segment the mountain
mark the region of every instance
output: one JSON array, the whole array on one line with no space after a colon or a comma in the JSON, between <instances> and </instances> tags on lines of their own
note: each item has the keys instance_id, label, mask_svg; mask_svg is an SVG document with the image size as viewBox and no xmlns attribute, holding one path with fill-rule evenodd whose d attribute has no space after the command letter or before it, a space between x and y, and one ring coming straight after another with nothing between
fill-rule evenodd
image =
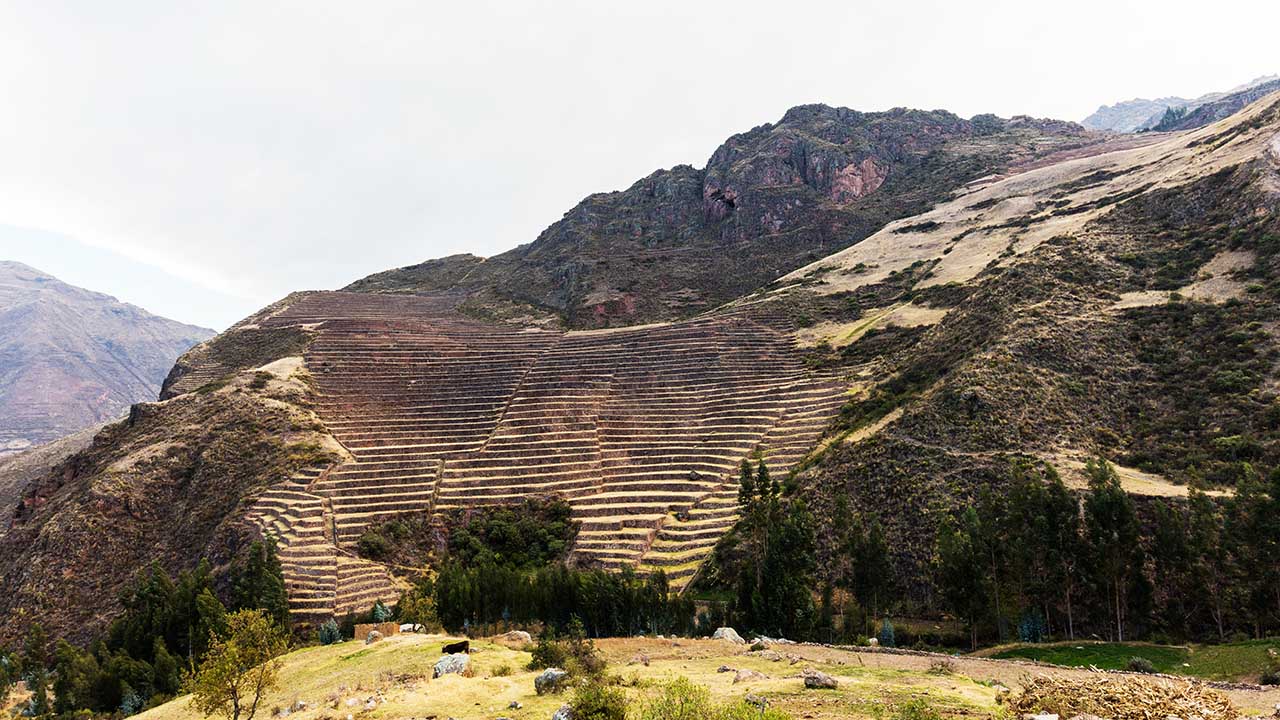
<instances>
[{"instance_id":1,"label":"mountain","mask_svg":"<svg viewBox=\"0 0 1280 720\"><path fill-rule=\"evenodd\" d=\"M214 332L161 318L108 296L65 284L52 276L16 262L0 261L0 456L44 443L117 417L133 403L156 398L161 382L176 357Z\"/></svg>"},{"instance_id":2,"label":"mountain","mask_svg":"<svg viewBox=\"0 0 1280 720\"><path fill-rule=\"evenodd\" d=\"M705 170L672 169L621 193L591 197L531 245L491 260L458 256L368 278L341 292L296 292L183 355L165 381L162 402L141 404L26 488L0 543L0 640L14 639L31 608L49 608L40 619L53 634L87 639L120 609L114 598L131 574L154 560L173 573L208 557L218 575L261 534L276 537L295 619L306 624L399 596L403 570L362 556L360 538L410 516L443 520L455 512L549 493L566 497L581 528L570 555L577 565L666 572L676 588L715 583L737 514L737 469L758 454L815 513L820 574L829 571L840 498L883 519L895 578L915 608L937 603L926 578L936 528L987 490L1000 492L1019 462L1044 460L1079 487L1083 457L1102 454L1118 463L1127 488L1139 496L1183 496L1190 481L1230 490L1250 471L1280 465L1277 329L1280 319L1280 96L1269 96L1228 118L1192 132L1102 140L1068 124L897 111L879 117L809 105L723 144ZM598 303L625 270L658 296ZM738 278L712 279L749 266L758 252L758 285L730 298ZM672 304L676 286L698 289L698 300ZM675 244L690 268L651 251ZM627 266L599 265L613 246Z\"/></svg>"},{"instance_id":3,"label":"mountain","mask_svg":"<svg viewBox=\"0 0 1280 720\"><path fill-rule=\"evenodd\" d=\"M1085 127L1092 130L1129 133L1153 129L1162 131L1188 129L1206 124L1159 128L1167 113L1180 117L1204 105L1216 102L1230 96L1238 96L1260 86L1277 83L1280 76L1272 75L1257 78L1245 84L1224 92L1209 93L1193 99L1177 97L1166 97L1152 100L1139 98L1102 107L1080 122ZM1274 90L1273 88L1255 94L1248 100L1235 105L1233 112ZM1212 119L1217 120L1227 116L1229 112Z\"/></svg>"},{"instance_id":4,"label":"mountain","mask_svg":"<svg viewBox=\"0 0 1280 720\"><path fill-rule=\"evenodd\" d=\"M1195 129L1228 117L1261 98L1280 90L1280 77L1244 89L1226 94L1218 98L1180 108L1170 108L1151 129L1160 132L1177 131Z\"/></svg>"},{"instance_id":5,"label":"mountain","mask_svg":"<svg viewBox=\"0 0 1280 720\"><path fill-rule=\"evenodd\" d=\"M713 152L704 169L682 166L656 172L623 191L590 196L529 244L489 259L460 255L374 275L345 288L357 292L452 292L466 297L462 310L480 318L538 318L575 328L604 327L689 317L745 294L793 269L861 240L890 220L923 211L970 182L1055 151L1092 144L1101 139L1071 123L985 116L965 120L947 112L898 109L874 114L817 104L792 108L780 120L732 137Z\"/></svg>"}]
</instances>

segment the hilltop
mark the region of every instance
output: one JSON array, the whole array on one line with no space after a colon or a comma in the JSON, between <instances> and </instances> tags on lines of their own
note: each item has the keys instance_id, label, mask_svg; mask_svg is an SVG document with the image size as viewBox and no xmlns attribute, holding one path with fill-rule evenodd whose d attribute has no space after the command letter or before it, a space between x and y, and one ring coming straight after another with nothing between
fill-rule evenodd
<instances>
[{"instance_id":1,"label":"hilltop","mask_svg":"<svg viewBox=\"0 0 1280 720\"><path fill-rule=\"evenodd\" d=\"M534 319L575 328L605 327L685 318L743 295L800 266L860 241L890 220L921 212L973 181L1058 151L1094 144L1103 139L1072 123L981 115L967 121L948 112L901 109L869 113L817 104L792 108L780 120L731 137L712 153L703 169L681 166L656 172L623 191L591 195L528 244L488 259L462 254L374 275L347 286L348 291L388 293L451 292L468 298L460 309L476 317Z\"/></svg>"},{"instance_id":2,"label":"hilltop","mask_svg":"<svg viewBox=\"0 0 1280 720\"><path fill-rule=\"evenodd\" d=\"M111 297L63 283L52 276L16 262L0 261L0 456L44 443L106 421L116 419L133 403L154 399L168 370L178 356L197 343L213 335L213 331L162 318Z\"/></svg>"}]
</instances>

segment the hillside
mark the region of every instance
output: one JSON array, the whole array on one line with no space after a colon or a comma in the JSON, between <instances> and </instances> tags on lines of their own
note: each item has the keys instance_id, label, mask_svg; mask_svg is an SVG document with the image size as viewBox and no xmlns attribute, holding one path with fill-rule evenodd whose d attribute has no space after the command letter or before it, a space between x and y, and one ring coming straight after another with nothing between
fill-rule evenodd
<instances>
[{"instance_id":1,"label":"hillside","mask_svg":"<svg viewBox=\"0 0 1280 720\"><path fill-rule=\"evenodd\" d=\"M75 287L20 263L0 261L0 456L49 441L120 416L132 403L155 399L163 379L176 358L192 346L214 334L210 331L161 318L102 294Z\"/></svg>"},{"instance_id":2,"label":"hillside","mask_svg":"<svg viewBox=\"0 0 1280 720\"><path fill-rule=\"evenodd\" d=\"M925 210L972 181L1055 151L1094 143L1101 140L1072 123L986 116L965 120L944 111L895 110L869 114L820 104L791 108L781 120L732 137L714 151L702 170L685 165L656 172L623 191L591 195L529 244L488 259L463 254L374 275L352 284L346 290L365 292L456 292L469 297L462 310L477 317L537 318L579 329L685 318L734 299L798 267L861 240L891 220Z\"/></svg>"},{"instance_id":3,"label":"hillside","mask_svg":"<svg viewBox=\"0 0 1280 720\"><path fill-rule=\"evenodd\" d=\"M795 480L801 494L828 519L842 495L855 507L880 513L896 553L895 577L909 596L923 600L930 590L919 581L932 559L932 528L959 508L970 506L981 489L1009 482L1011 457L1045 459L1078 485L1083 458L1097 453L1116 461L1131 492L1168 497L1192 482L1229 489L1256 470L1264 472L1280 463L1280 428L1276 418L1277 303L1280 287L1280 96L1274 94L1227 120L1147 146L1048 166L987 185L922 215L893 223L856 246L799 270L742 305L771 303L792 307L812 324L801 336L811 349L811 364L852 374L857 395L845 409L824 450Z\"/></svg>"},{"instance_id":4,"label":"hillside","mask_svg":"<svg viewBox=\"0 0 1280 720\"><path fill-rule=\"evenodd\" d=\"M1227 119L1188 133L1028 152L1008 171L974 180L925 212L867 230L868 237L726 305L687 318L622 328L565 330L511 304L501 320L478 318L478 296L462 286L489 262L455 257L423 269L441 289L412 294L414 272L364 280L357 291L295 293L184 355L165 381L162 403L144 405L30 488L0 546L0 633L13 638L23 609L64 597L45 620L52 631L84 637L116 610L110 600L130 573L155 556L172 572L207 556L222 565L259 532L277 537L295 619L312 622L398 596L405 572L358 556L359 536L403 514L440 519L448 511L551 493L565 496L582 527L570 556L577 565L666 571L677 588L717 581L718 565L705 562L737 517L737 467L757 453L817 512L821 576L833 569L830 524L839 497L882 516L894 554L893 575L912 602L928 606L933 529L986 488L1001 488L1013 456L1047 460L1079 486L1082 458L1100 453L1118 463L1131 491L1176 498L1194 480L1230 492L1244 474L1280 466L1275 327L1280 286L1280 97L1272 96ZM797 181L784 186L805 194L816 189ZM730 166L746 174L753 156ZM733 208L753 207L750 191Z\"/></svg>"}]
</instances>

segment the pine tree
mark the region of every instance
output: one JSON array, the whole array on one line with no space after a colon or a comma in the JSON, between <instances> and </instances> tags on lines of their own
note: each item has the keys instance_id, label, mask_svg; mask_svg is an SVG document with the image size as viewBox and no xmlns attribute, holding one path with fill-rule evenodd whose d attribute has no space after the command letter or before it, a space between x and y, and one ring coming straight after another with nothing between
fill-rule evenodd
<instances>
[{"instance_id":1,"label":"pine tree","mask_svg":"<svg viewBox=\"0 0 1280 720\"><path fill-rule=\"evenodd\" d=\"M279 627L289 627L290 619L287 594L274 540L269 537L262 541L254 541L250 546L248 554L235 586L236 609L263 609Z\"/></svg>"}]
</instances>

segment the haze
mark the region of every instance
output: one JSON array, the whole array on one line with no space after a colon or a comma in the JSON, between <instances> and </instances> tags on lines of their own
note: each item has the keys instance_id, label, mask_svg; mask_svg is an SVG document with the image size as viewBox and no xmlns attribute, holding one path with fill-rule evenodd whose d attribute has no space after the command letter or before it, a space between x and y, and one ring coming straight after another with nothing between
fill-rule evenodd
<instances>
[{"instance_id":1,"label":"haze","mask_svg":"<svg viewBox=\"0 0 1280 720\"><path fill-rule=\"evenodd\" d=\"M1046 5L1010 2L786 3L711 2L587 3L332 3L311 1L290 3L18 2L0 4L0 75L6 95L0 130L0 259L15 259L170 317L219 329L295 289L337 288L368 273L453 253L494 254L528 241L591 192L620 189L656 169L683 163L699 166L728 135L780 117L789 106L813 101L874 111L899 106L1080 119L1102 104L1139 96L1192 95L1228 88L1279 68L1274 41L1280 5L1254 2L1180 3L1098 2Z\"/></svg>"}]
</instances>

